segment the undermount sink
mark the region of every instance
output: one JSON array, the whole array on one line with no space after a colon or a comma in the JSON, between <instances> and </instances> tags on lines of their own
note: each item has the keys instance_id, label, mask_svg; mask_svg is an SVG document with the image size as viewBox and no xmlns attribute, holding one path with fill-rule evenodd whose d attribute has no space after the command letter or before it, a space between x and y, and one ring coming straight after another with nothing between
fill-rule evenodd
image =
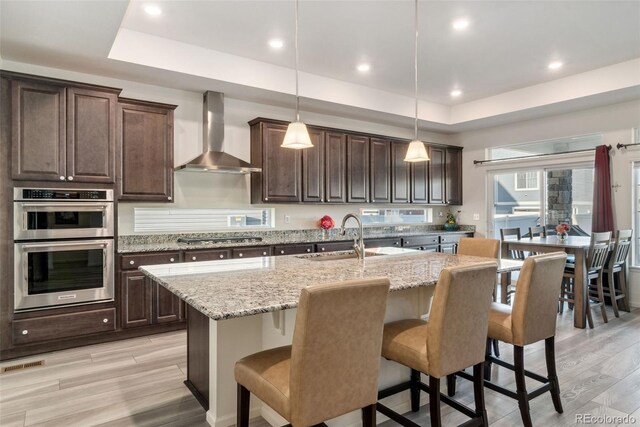
<instances>
[{"instance_id":1,"label":"undermount sink","mask_svg":"<svg viewBox=\"0 0 640 427\"><path fill-rule=\"evenodd\" d=\"M342 252L334 253L318 254L299 256L299 258L307 259L311 261L331 261L347 259L357 259L357 255L353 252L346 253ZM382 253L369 252L365 252L365 258L376 256L387 255Z\"/></svg>"}]
</instances>

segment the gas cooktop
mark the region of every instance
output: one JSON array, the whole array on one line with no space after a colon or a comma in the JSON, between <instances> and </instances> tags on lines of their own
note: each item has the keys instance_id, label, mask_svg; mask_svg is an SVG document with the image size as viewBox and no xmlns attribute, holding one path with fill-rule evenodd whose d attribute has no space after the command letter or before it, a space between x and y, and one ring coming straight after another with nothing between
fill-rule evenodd
<instances>
[{"instance_id":1,"label":"gas cooktop","mask_svg":"<svg viewBox=\"0 0 640 427\"><path fill-rule=\"evenodd\" d=\"M247 236L245 237L214 238L178 238L177 243L195 244L205 244L228 243L254 243L263 241L261 237Z\"/></svg>"}]
</instances>

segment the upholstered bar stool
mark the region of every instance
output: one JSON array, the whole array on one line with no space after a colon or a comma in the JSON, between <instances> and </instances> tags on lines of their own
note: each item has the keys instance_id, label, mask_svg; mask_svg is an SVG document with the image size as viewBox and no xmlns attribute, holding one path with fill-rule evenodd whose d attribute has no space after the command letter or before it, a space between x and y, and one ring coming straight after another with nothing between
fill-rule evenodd
<instances>
[{"instance_id":1,"label":"upholstered bar stool","mask_svg":"<svg viewBox=\"0 0 640 427\"><path fill-rule=\"evenodd\" d=\"M238 361L235 366L235 378L238 385L237 418L237 427L247 427L249 423L249 402L251 392L296 427L321 425L324 421L362 408L362 421L365 426L375 426L375 410L383 326L388 292L390 284L387 278L377 278L311 286L302 290L299 303L292 345L264 351L248 356Z\"/></svg>"},{"instance_id":2,"label":"upholstered bar stool","mask_svg":"<svg viewBox=\"0 0 640 427\"><path fill-rule=\"evenodd\" d=\"M621 300L623 310L630 311L628 300L628 294L626 280L626 264L631 244L632 230L618 230L616 233L616 241L609 260L603 271L607 276L607 285L603 287L604 296L610 297L615 317L619 317L618 300Z\"/></svg>"},{"instance_id":3,"label":"upholstered bar stool","mask_svg":"<svg viewBox=\"0 0 640 427\"><path fill-rule=\"evenodd\" d=\"M407 319L385 324L381 356L411 368L410 381L380 391L377 398L382 399L402 391L410 390L412 411L418 411L420 389L429 393L431 426L441 426L440 401L444 402L472 418L468 425L488 425L482 382L482 373L487 325L487 312L491 303L497 266L496 262L485 262L468 266L445 268L441 273L434 292L432 307L428 322L420 319ZM450 374L473 366L475 410L440 394L440 379ZM416 426L411 421L378 402L377 410L401 425ZM424 384L420 378L420 372L429 376L429 385Z\"/></svg>"},{"instance_id":4,"label":"upholstered bar stool","mask_svg":"<svg viewBox=\"0 0 640 427\"><path fill-rule=\"evenodd\" d=\"M529 400L549 391L557 412L563 413L555 364L554 342L556 330L556 298L561 286L566 257L564 251L531 256L525 260L521 272L512 307L506 305L493 303L489 312L488 339L496 339L514 345L514 365L488 355L485 364L485 387L517 400L524 426L532 426L529 408ZM524 369L524 346L525 346L545 339L545 352L548 377L544 377ZM516 392L502 387L490 382L491 362L515 371ZM526 391L525 376L544 383L542 386L530 392ZM471 380L467 373L462 372L457 375Z\"/></svg>"}]
</instances>

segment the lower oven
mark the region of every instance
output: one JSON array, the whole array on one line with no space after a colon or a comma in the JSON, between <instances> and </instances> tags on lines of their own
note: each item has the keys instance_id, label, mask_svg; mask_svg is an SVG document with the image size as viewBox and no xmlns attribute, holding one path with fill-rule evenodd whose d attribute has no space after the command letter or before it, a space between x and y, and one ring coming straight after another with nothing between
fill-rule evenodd
<instances>
[{"instance_id":1,"label":"lower oven","mask_svg":"<svg viewBox=\"0 0 640 427\"><path fill-rule=\"evenodd\" d=\"M15 311L34 310L83 303L93 303L114 301L114 239L89 239L83 240L14 242L14 276L15 280L14 295Z\"/></svg>"}]
</instances>

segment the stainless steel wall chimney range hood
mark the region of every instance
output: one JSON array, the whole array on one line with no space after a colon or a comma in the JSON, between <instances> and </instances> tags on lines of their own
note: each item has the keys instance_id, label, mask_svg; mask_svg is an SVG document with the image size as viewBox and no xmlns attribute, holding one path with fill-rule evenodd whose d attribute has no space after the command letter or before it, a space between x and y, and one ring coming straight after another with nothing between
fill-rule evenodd
<instances>
[{"instance_id":1,"label":"stainless steel wall chimney range hood","mask_svg":"<svg viewBox=\"0 0 640 427\"><path fill-rule=\"evenodd\" d=\"M244 174L252 172L261 172L260 168L253 167L251 164L246 162L223 151L224 131L224 93L208 91L203 94L203 153L184 164L175 168L176 171L189 171L223 173L229 173Z\"/></svg>"}]
</instances>

